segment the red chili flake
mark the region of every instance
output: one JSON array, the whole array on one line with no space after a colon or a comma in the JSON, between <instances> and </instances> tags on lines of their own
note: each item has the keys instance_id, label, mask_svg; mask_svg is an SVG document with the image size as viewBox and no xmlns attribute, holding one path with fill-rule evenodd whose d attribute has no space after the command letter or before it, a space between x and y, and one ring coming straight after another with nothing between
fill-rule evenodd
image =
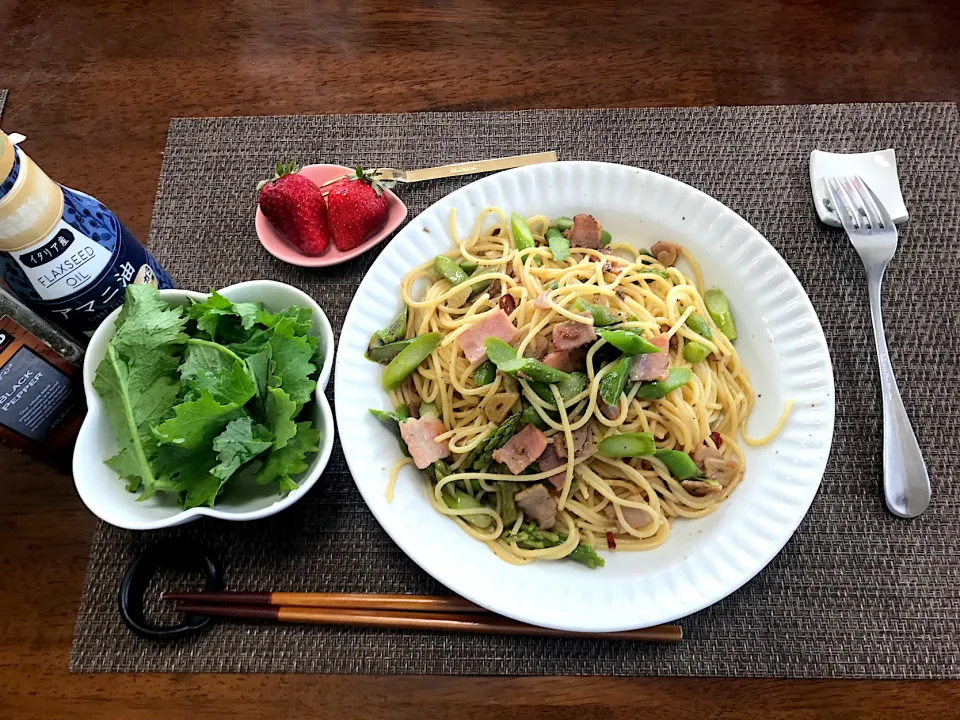
<instances>
[{"instance_id":1,"label":"red chili flake","mask_svg":"<svg viewBox=\"0 0 960 720\"><path fill-rule=\"evenodd\" d=\"M710 433L710 437L714 443L717 449L720 449L722 445L722 436L717 432L715 431Z\"/></svg>"},{"instance_id":2,"label":"red chili flake","mask_svg":"<svg viewBox=\"0 0 960 720\"><path fill-rule=\"evenodd\" d=\"M512 296L508 294L501 295L499 302L499 307L508 315L512 314L516 308L516 303Z\"/></svg>"},{"instance_id":3,"label":"red chili flake","mask_svg":"<svg viewBox=\"0 0 960 720\"><path fill-rule=\"evenodd\" d=\"M612 532L608 531L606 534L607 543L609 550L615 550L617 546L616 547L616 542L614 536Z\"/></svg>"}]
</instances>

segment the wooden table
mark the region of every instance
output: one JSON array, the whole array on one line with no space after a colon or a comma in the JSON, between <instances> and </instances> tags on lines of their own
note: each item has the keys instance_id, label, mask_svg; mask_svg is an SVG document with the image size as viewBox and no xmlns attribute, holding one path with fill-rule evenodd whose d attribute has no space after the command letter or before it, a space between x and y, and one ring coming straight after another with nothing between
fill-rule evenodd
<instances>
[{"instance_id":1,"label":"wooden table","mask_svg":"<svg viewBox=\"0 0 960 720\"><path fill-rule=\"evenodd\" d=\"M147 236L168 121L172 116L487 109L960 100L960 4L954 0L883 0L630 3L568 2L524 4L515 0L410 3L367 0L310 3L273 0L130 2L9 2L0 4L0 86L11 89L2 127L29 135L31 156L54 178L100 197L143 239ZM496 718L498 706L527 719L568 716L594 718L649 717L687 718L956 717L960 714L960 683L666 679L541 679L327 676L70 676L67 662L93 521L76 496L70 478L0 448L0 718L54 718L343 717L358 714L379 718Z\"/></svg>"}]
</instances>

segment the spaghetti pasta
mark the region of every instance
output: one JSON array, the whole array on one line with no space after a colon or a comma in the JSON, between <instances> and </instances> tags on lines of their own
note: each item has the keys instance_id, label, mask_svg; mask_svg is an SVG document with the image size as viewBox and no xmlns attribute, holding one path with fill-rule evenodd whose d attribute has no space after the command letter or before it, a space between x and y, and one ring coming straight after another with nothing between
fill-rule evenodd
<instances>
[{"instance_id":1,"label":"spaghetti pasta","mask_svg":"<svg viewBox=\"0 0 960 720\"><path fill-rule=\"evenodd\" d=\"M415 462L424 470L431 505L509 563L524 564L534 560L572 558L593 567L603 564L594 549L647 550L665 543L675 519L702 517L716 510L740 484L746 467L738 435L751 445L769 441L786 423L789 405L772 433L757 440L745 436L745 424L755 402L749 376L727 334L737 337L731 314L714 317L704 300L702 274L694 256L673 243L659 243L649 251L611 240L590 215L554 221L541 214L525 220L493 206L481 211L469 236L459 237L454 213L449 226L455 247L440 260L418 265L404 277L399 292L407 309L403 340L436 332L440 343L418 366L404 369L408 378L389 393L394 408L410 409L414 417L399 426L413 456L402 459L390 474L389 499L402 466ZM509 347L495 358L490 338L479 352L472 344L480 328L493 327L506 327ZM680 258L692 267L692 278L673 264Z\"/></svg>"}]
</instances>

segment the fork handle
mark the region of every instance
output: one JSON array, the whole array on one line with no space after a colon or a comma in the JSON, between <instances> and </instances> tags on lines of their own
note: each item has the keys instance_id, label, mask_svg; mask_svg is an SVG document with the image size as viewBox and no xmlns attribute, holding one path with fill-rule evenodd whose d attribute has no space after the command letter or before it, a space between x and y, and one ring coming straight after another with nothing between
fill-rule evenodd
<instances>
[{"instance_id":1,"label":"fork handle","mask_svg":"<svg viewBox=\"0 0 960 720\"><path fill-rule=\"evenodd\" d=\"M927 509L931 496L931 487L927 468L914 432L903 404L887 349L881 313L881 284L885 267L868 277L868 284L872 322L878 356L883 408L883 454L884 490L887 507L895 515L905 518L917 517Z\"/></svg>"}]
</instances>

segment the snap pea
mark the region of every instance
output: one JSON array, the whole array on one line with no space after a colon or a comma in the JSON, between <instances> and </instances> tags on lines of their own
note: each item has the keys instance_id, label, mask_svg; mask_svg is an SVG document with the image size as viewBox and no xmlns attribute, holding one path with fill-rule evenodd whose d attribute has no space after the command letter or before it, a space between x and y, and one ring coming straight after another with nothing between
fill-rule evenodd
<instances>
[{"instance_id":1,"label":"snap pea","mask_svg":"<svg viewBox=\"0 0 960 720\"><path fill-rule=\"evenodd\" d=\"M555 403L555 399L549 384L535 381L528 382L530 387L540 398L549 403Z\"/></svg>"},{"instance_id":2,"label":"snap pea","mask_svg":"<svg viewBox=\"0 0 960 720\"><path fill-rule=\"evenodd\" d=\"M398 443L401 450L404 455L409 457L410 455L408 447L400 434L399 424L407 420L410 416L409 409L406 404L401 404L395 411L391 412L382 411L371 407L369 411L374 417L388 426L397 436Z\"/></svg>"},{"instance_id":3,"label":"snap pea","mask_svg":"<svg viewBox=\"0 0 960 720\"><path fill-rule=\"evenodd\" d=\"M431 415L435 417L439 417L439 411L437 405L429 402L425 402L421 404L419 411L419 416L422 418Z\"/></svg>"},{"instance_id":4,"label":"snap pea","mask_svg":"<svg viewBox=\"0 0 960 720\"><path fill-rule=\"evenodd\" d=\"M570 245L568 241L557 228L551 227L546 232L546 238L551 251L556 261L565 261L570 255Z\"/></svg>"},{"instance_id":5,"label":"snap pea","mask_svg":"<svg viewBox=\"0 0 960 720\"><path fill-rule=\"evenodd\" d=\"M366 355L367 359L384 364L388 363L404 348L413 342L413 338L382 345L376 345L368 348Z\"/></svg>"},{"instance_id":6,"label":"snap pea","mask_svg":"<svg viewBox=\"0 0 960 720\"><path fill-rule=\"evenodd\" d=\"M479 387L481 387L491 383L495 379L496 373L496 365L489 360L486 360L475 369L473 377L475 384Z\"/></svg>"},{"instance_id":7,"label":"snap pea","mask_svg":"<svg viewBox=\"0 0 960 720\"><path fill-rule=\"evenodd\" d=\"M626 330L608 330L600 329L596 333L606 341L622 352L629 355L644 354L660 352L660 348L645 339L639 334Z\"/></svg>"},{"instance_id":8,"label":"snap pea","mask_svg":"<svg viewBox=\"0 0 960 720\"><path fill-rule=\"evenodd\" d=\"M671 368L669 371L669 376L666 380L647 383L641 383L635 397L641 399L659 399L665 397L668 393L681 387L692 379L694 373L688 368Z\"/></svg>"},{"instance_id":9,"label":"snap pea","mask_svg":"<svg viewBox=\"0 0 960 720\"><path fill-rule=\"evenodd\" d=\"M730 341L735 341L738 337L738 333L734 316L731 309L727 298L721 289L717 288L711 288L704 293L704 301L710 315L714 322Z\"/></svg>"},{"instance_id":10,"label":"snap pea","mask_svg":"<svg viewBox=\"0 0 960 720\"><path fill-rule=\"evenodd\" d=\"M567 378L558 383L558 390L564 400L568 400L583 392L588 387L588 378L584 373L576 372L569 373Z\"/></svg>"},{"instance_id":11,"label":"snap pea","mask_svg":"<svg viewBox=\"0 0 960 720\"><path fill-rule=\"evenodd\" d=\"M498 366L503 363L517 358L517 350L501 339L494 337L488 337L484 344L488 359L495 365Z\"/></svg>"},{"instance_id":12,"label":"snap pea","mask_svg":"<svg viewBox=\"0 0 960 720\"><path fill-rule=\"evenodd\" d=\"M565 231L570 229L573 225L573 220L565 216L561 216L555 221L554 225L561 231Z\"/></svg>"},{"instance_id":13,"label":"snap pea","mask_svg":"<svg viewBox=\"0 0 960 720\"><path fill-rule=\"evenodd\" d=\"M468 276L473 274L477 270L478 266L476 263L469 261L464 260L459 263L458 264L461 270L463 270Z\"/></svg>"},{"instance_id":14,"label":"snap pea","mask_svg":"<svg viewBox=\"0 0 960 720\"><path fill-rule=\"evenodd\" d=\"M599 452L605 456L613 458L646 456L653 454L656 449L653 436L650 432L634 432L608 436L599 442L597 447Z\"/></svg>"},{"instance_id":15,"label":"snap pea","mask_svg":"<svg viewBox=\"0 0 960 720\"><path fill-rule=\"evenodd\" d=\"M552 384L559 383L568 378L569 374L551 367L533 358L516 358L502 363L497 363L498 370L507 374L514 376L522 373L532 380Z\"/></svg>"},{"instance_id":16,"label":"snap pea","mask_svg":"<svg viewBox=\"0 0 960 720\"><path fill-rule=\"evenodd\" d=\"M693 364L703 361L710 353L710 349L706 346L697 342L689 342L684 346L683 355L684 359Z\"/></svg>"},{"instance_id":17,"label":"snap pea","mask_svg":"<svg viewBox=\"0 0 960 720\"><path fill-rule=\"evenodd\" d=\"M533 405L526 405L521 416L521 424L530 424L535 426L542 430L546 428L547 424L543 420Z\"/></svg>"},{"instance_id":18,"label":"snap pea","mask_svg":"<svg viewBox=\"0 0 960 720\"><path fill-rule=\"evenodd\" d=\"M432 332L415 338L411 343L401 350L387 366L383 374L382 385L386 390L392 390L399 386L439 345L441 341L440 333Z\"/></svg>"},{"instance_id":19,"label":"snap pea","mask_svg":"<svg viewBox=\"0 0 960 720\"><path fill-rule=\"evenodd\" d=\"M458 488L453 495L443 494L444 501L449 508L456 510L463 510L479 508L483 507L476 499ZM484 529L490 525L491 519L489 515L485 514L472 514L461 516L463 520L478 528Z\"/></svg>"},{"instance_id":20,"label":"snap pea","mask_svg":"<svg viewBox=\"0 0 960 720\"><path fill-rule=\"evenodd\" d=\"M577 312L589 312L593 319L595 327L604 327L621 322L621 318L605 307L588 301L579 296L572 305L573 310Z\"/></svg>"},{"instance_id":21,"label":"snap pea","mask_svg":"<svg viewBox=\"0 0 960 720\"><path fill-rule=\"evenodd\" d=\"M493 282L492 278L485 281L473 282L470 283L471 291L470 296L473 297L478 295L487 290ZM486 274L494 273L498 271L498 267L491 265L479 266L470 276L471 280Z\"/></svg>"},{"instance_id":22,"label":"snap pea","mask_svg":"<svg viewBox=\"0 0 960 720\"><path fill-rule=\"evenodd\" d=\"M699 473L697 466L689 454L681 451L661 449L654 453L655 457L661 461L667 468L671 475L679 480L691 479L697 477Z\"/></svg>"},{"instance_id":23,"label":"snap pea","mask_svg":"<svg viewBox=\"0 0 960 720\"><path fill-rule=\"evenodd\" d=\"M696 333L706 339L712 339L712 333L706 320L697 313L692 313L687 317L686 324L687 326Z\"/></svg>"},{"instance_id":24,"label":"snap pea","mask_svg":"<svg viewBox=\"0 0 960 720\"><path fill-rule=\"evenodd\" d=\"M515 247L519 250L523 250L535 247L535 240L527 222L518 213L514 212L511 215L511 226Z\"/></svg>"},{"instance_id":25,"label":"snap pea","mask_svg":"<svg viewBox=\"0 0 960 720\"><path fill-rule=\"evenodd\" d=\"M453 286L458 285L467 279L467 274L457 263L443 255L439 255L435 257L433 265L434 271L441 277L448 280Z\"/></svg>"},{"instance_id":26,"label":"snap pea","mask_svg":"<svg viewBox=\"0 0 960 720\"><path fill-rule=\"evenodd\" d=\"M605 230L601 230L600 245L603 246L607 246L612 241L612 237L610 233Z\"/></svg>"},{"instance_id":27,"label":"snap pea","mask_svg":"<svg viewBox=\"0 0 960 720\"><path fill-rule=\"evenodd\" d=\"M369 341L367 351L365 355L368 359L371 359L371 353L374 348L384 345L394 343L403 339L405 334L408 314L407 306L404 304L401 310L389 326L381 330L374 332Z\"/></svg>"},{"instance_id":28,"label":"snap pea","mask_svg":"<svg viewBox=\"0 0 960 720\"><path fill-rule=\"evenodd\" d=\"M628 355L624 355L617 361L612 370L605 375L601 380L600 385L600 394L603 401L609 405L618 405L620 397L624 391L632 364L633 358Z\"/></svg>"}]
</instances>

